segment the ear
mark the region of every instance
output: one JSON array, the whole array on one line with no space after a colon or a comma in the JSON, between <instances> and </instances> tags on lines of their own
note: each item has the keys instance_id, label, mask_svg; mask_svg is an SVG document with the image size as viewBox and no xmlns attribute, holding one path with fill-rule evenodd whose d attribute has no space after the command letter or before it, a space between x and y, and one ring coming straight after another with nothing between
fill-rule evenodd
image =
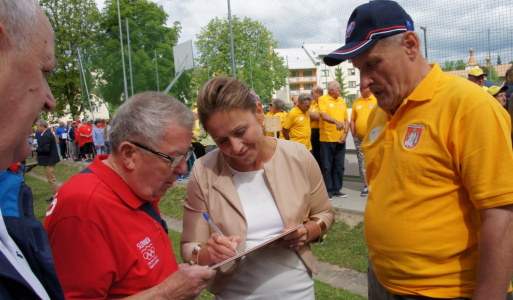
<instances>
[{"instance_id":1,"label":"ear","mask_svg":"<svg viewBox=\"0 0 513 300\"><path fill-rule=\"evenodd\" d=\"M135 150L135 146L130 143L125 141L125 142L121 143L119 147L117 156L118 156L121 161L123 166L127 171L131 171L133 170L135 165L134 160L135 159L137 155Z\"/></svg>"},{"instance_id":2,"label":"ear","mask_svg":"<svg viewBox=\"0 0 513 300\"><path fill-rule=\"evenodd\" d=\"M416 34L412 31L406 31L403 38L402 44L404 47L408 56L411 60L414 60L418 55L422 55L420 53L420 43L418 38Z\"/></svg>"},{"instance_id":3,"label":"ear","mask_svg":"<svg viewBox=\"0 0 513 300\"><path fill-rule=\"evenodd\" d=\"M256 107L256 108L255 112L258 120L260 124L263 124L265 117L263 110L263 107L261 102L257 102Z\"/></svg>"}]
</instances>

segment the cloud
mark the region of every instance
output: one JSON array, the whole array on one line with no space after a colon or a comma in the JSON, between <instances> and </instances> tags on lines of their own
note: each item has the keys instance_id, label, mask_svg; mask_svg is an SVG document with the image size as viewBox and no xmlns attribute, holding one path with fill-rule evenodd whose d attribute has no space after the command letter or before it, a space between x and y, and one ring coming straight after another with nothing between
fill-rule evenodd
<instances>
[{"instance_id":1,"label":"cloud","mask_svg":"<svg viewBox=\"0 0 513 300\"><path fill-rule=\"evenodd\" d=\"M513 28L513 7L510 0L449 0L415 1L401 0L397 2L402 5L414 20L417 33L423 45L423 32L419 26L426 26L429 60L437 60L442 63L446 60L468 60L470 46L474 48L476 59L480 64L484 64L484 59L488 54L488 30L490 30L490 50L493 64L499 54L503 62L513 60L513 39L511 35ZM368 2L367 0L327 0L323 1L313 0L231 0L231 13L241 18L248 17L264 24L272 33L279 44L279 48L301 47L302 43L343 43L348 18L356 6ZM215 17L224 18L228 16L228 6L226 0L153 0L164 7L169 16L168 25L172 25L174 21L179 21L183 27L179 42L190 40L194 42L201 28L207 25L209 21Z\"/></svg>"}]
</instances>

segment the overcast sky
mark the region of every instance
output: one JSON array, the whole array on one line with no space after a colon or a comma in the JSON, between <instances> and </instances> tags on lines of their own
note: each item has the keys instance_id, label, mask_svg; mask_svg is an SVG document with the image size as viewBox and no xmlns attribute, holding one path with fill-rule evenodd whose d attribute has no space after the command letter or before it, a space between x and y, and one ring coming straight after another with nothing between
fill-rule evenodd
<instances>
[{"instance_id":1,"label":"overcast sky","mask_svg":"<svg viewBox=\"0 0 513 300\"><path fill-rule=\"evenodd\" d=\"M492 65L496 63L499 54L503 63L513 60L513 7L510 0L435 0L425 1L397 0L413 18L416 31L423 42L424 35L420 27L425 25L427 34L428 58L442 63L446 60L468 60L470 47L474 48L477 62L483 65L488 54L488 32L489 30ZM368 2L361 0L231 0L231 14L240 17L248 17L264 24L274 35L279 44L279 48L299 48L304 43L339 43L343 45L346 23L355 6ZM226 0L150 0L163 6L169 17L168 22L169 26L175 21L179 21L183 27L179 42L190 40L194 42L201 28L207 25L209 21L215 17L227 17L228 5ZM96 0L101 10L104 0Z\"/></svg>"}]
</instances>

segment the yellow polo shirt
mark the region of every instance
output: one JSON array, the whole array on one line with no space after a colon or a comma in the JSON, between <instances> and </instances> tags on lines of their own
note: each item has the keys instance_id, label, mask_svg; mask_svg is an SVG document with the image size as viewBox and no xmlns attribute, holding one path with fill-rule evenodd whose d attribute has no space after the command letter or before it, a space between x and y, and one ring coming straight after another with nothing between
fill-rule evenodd
<instances>
[{"instance_id":1,"label":"yellow polo shirt","mask_svg":"<svg viewBox=\"0 0 513 300\"><path fill-rule=\"evenodd\" d=\"M377 104L377 100L372 93L368 99L361 97L356 100L353 104L351 118L351 120L355 120L355 128L357 137L361 140L363 140L367 132L367 123L368 117L371 111Z\"/></svg>"},{"instance_id":2,"label":"yellow polo shirt","mask_svg":"<svg viewBox=\"0 0 513 300\"><path fill-rule=\"evenodd\" d=\"M289 135L290 140L300 143L305 145L309 151L312 150L311 139L311 132L309 111L303 112L298 107L294 107L288 114L284 122L282 127L286 129L290 130Z\"/></svg>"},{"instance_id":3,"label":"yellow polo shirt","mask_svg":"<svg viewBox=\"0 0 513 300\"><path fill-rule=\"evenodd\" d=\"M328 94L322 96L318 99L319 111L320 114L324 112L329 116L344 123L348 118L347 108L344 100L340 97L335 99ZM329 123L320 118L319 122L320 134L320 142L338 142L344 133L344 130L338 131L335 124Z\"/></svg>"},{"instance_id":4,"label":"yellow polo shirt","mask_svg":"<svg viewBox=\"0 0 513 300\"><path fill-rule=\"evenodd\" d=\"M440 298L472 297L476 278L478 239L480 224L478 210L513 204L513 186L510 181L513 159L511 137L511 122L507 113L496 100L479 87L466 79L443 73L438 64L434 64L430 73L404 101L393 116L387 111L377 108L370 113L367 134L362 144L370 193L367 202L364 219L365 227L364 232L370 255L378 279L390 292L397 294L409 294Z\"/></svg>"},{"instance_id":5,"label":"yellow polo shirt","mask_svg":"<svg viewBox=\"0 0 513 300\"><path fill-rule=\"evenodd\" d=\"M315 113L319 113L318 102L316 101L312 101L311 104L310 108L310 112ZM314 120L310 120L310 127L313 129L318 129L319 127L319 120L313 121Z\"/></svg>"}]
</instances>

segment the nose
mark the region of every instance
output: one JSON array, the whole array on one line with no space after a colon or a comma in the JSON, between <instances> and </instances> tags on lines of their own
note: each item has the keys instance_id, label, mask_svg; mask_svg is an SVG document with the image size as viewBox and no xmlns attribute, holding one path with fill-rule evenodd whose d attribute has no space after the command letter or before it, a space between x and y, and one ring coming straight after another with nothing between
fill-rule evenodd
<instances>
[{"instance_id":1,"label":"nose","mask_svg":"<svg viewBox=\"0 0 513 300\"><path fill-rule=\"evenodd\" d=\"M230 145L232 152L237 154L238 153L242 150L243 146L243 143L238 139L231 139L230 141Z\"/></svg>"},{"instance_id":2,"label":"nose","mask_svg":"<svg viewBox=\"0 0 513 300\"><path fill-rule=\"evenodd\" d=\"M173 171L175 173L182 175L187 173L187 161L184 157L181 162L179 164Z\"/></svg>"},{"instance_id":3,"label":"nose","mask_svg":"<svg viewBox=\"0 0 513 300\"><path fill-rule=\"evenodd\" d=\"M45 86L47 90L46 93L45 97L45 101L43 109L44 110L48 112L54 110L56 105L54 97L50 89L48 84L45 79Z\"/></svg>"},{"instance_id":4,"label":"nose","mask_svg":"<svg viewBox=\"0 0 513 300\"><path fill-rule=\"evenodd\" d=\"M371 83L373 83L373 81L370 76L370 75L361 71L360 72L360 84L362 89L364 89L368 88Z\"/></svg>"}]
</instances>

